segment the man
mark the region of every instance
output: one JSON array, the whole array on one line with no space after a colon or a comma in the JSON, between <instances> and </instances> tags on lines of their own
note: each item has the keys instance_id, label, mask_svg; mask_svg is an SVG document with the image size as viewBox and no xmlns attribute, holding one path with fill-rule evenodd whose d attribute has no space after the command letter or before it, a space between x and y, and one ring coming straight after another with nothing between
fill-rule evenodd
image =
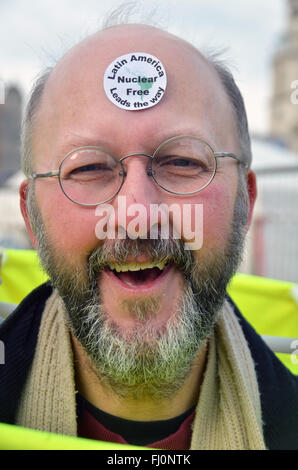
<instances>
[{"instance_id":1,"label":"man","mask_svg":"<svg viewBox=\"0 0 298 470\"><path fill-rule=\"evenodd\" d=\"M106 29L88 38L73 48L37 83L28 106L23 135L23 167L27 177L20 189L22 211L31 239L52 282L42 286L28 296L0 329L6 349L6 363L2 373L0 420L38 429L96 439L171 449L298 449L298 429L297 380L279 362L245 321L225 293L226 285L238 266L245 233L250 224L256 193L255 176L250 169L251 157L245 112L240 94L230 74L216 62L205 58L189 44L156 28L142 25L123 25ZM203 230L203 242L198 244L198 230ZM203 226L197 222L201 220L199 208L203 208ZM151 207L160 209L156 218Z\"/></svg>"}]
</instances>

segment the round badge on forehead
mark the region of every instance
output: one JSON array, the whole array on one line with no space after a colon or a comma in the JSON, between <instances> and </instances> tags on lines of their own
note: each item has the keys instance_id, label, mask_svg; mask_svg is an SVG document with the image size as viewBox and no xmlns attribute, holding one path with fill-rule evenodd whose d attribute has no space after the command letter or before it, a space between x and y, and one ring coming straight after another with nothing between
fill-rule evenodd
<instances>
[{"instance_id":1,"label":"round badge on forehead","mask_svg":"<svg viewBox=\"0 0 298 470\"><path fill-rule=\"evenodd\" d=\"M134 52L120 56L110 63L105 72L104 77L104 88L107 96L111 102L120 108L127 110L135 111L147 109L158 104L164 95L166 88L167 81L165 69L160 60L154 56L147 53L138 52Z\"/></svg>"}]
</instances>

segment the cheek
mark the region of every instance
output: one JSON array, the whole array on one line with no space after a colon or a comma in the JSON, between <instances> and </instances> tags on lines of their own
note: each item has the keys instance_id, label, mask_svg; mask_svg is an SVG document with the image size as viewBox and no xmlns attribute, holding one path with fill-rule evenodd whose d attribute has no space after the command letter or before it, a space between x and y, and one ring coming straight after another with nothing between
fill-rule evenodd
<instances>
[{"instance_id":1,"label":"cheek","mask_svg":"<svg viewBox=\"0 0 298 470\"><path fill-rule=\"evenodd\" d=\"M47 193L48 199L40 198L40 209L43 216L44 223L47 234L53 245L60 253L72 262L77 262L85 259L86 255L97 245L99 241L96 237L95 232L95 227L97 220L94 207L89 208L77 205L68 200L63 194L57 194L57 191L51 190Z\"/></svg>"},{"instance_id":2,"label":"cheek","mask_svg":"<svg viewBox=\"0 0 298 470\"><path fill-rule=\"evenodd\" d=\"M233 218L233 212L234 204L231 204L231 201L226 200L222 197L222 193L217 193L213 199L212 204L204 204L204 244L209 247L221 245L225 243L230 232Z\"/></svg>"},{"instance_id":3,"label":"cheek","mask_svg":"<svg viewBox=\"0 0 298 470\"><path fill-rule=\"evenodd\" d=\"M200 235L202 239L202 249L216 247L224 244L226 241L230 232L233 218L235 194L234 190L227 192L226 187L220 184L211 188L206 188L202 194L197 196L195 202L193 197L191 201L185 201L181 210L185 212L185 207L189 206L186 211L187 215L183 218L182 233L183 240L189 240L189 233L194 233L198 241L198 231L200 231ZM194 206L199 205L200 209Z\"/></svg>"}]
</instances>

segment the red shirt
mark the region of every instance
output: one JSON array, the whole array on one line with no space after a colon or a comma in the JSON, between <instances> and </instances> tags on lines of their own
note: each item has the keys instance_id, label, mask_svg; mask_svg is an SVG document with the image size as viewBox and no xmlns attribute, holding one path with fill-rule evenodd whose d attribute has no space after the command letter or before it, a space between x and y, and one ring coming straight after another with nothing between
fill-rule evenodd
<instances>
[{"instance_id":1,"label":"red shirt","mask_svg":"<svg viewBox=\"0 0 298 470\"><path fill-rule=\"evenodd\" d=\"M96 407L94 407L83 399L80 405L78 424L78 436L95 440L125 444L132 444L132 442L127 442L123 436L112 431L106 427L96 418L93 415L89 410ZM164 449L165 450L188 450L190 446L191 434L192 432L191 427L195 414L195 410L186 416L175 432L164 438L155 442L141 446L143 447ZM130 421L121 419L122 422L127 422L127 426L129 426Z\"/></svg>"}]
</instances>

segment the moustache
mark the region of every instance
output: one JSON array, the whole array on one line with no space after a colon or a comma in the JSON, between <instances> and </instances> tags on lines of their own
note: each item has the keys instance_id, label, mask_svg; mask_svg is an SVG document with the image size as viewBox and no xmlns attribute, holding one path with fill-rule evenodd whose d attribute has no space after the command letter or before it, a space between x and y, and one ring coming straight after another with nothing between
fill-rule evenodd
<instances>
[{"instance_id":1,"label":"moustache","mask_svg":"<svg viewBox=\"0 0 298 470\"><path fill-rule=\"evenodd\" d=\"M103 244L91 251L88 257L89 276L92 278L103 270L108 264L112 263L125 264L129 257L137 258L137 256L143 256L153 262L160 263L158 262L174 263L186 276L190 276L194 262L194 256L191 250L185 250L183 241L178 239L168 238L170 239L160 239L149 240L151 239L143 239L105 240Z\"/></svg>"}]
</instances>

